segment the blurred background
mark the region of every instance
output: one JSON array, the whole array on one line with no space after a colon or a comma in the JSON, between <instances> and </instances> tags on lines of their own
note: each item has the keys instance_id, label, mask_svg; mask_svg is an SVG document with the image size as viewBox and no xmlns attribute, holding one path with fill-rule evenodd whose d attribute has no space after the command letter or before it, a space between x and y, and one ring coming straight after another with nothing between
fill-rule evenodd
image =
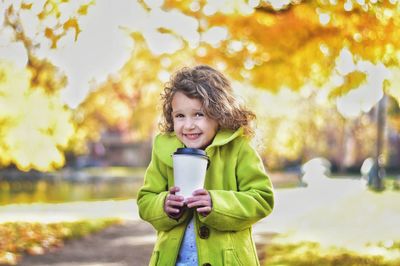
<instances>
[{"instance_id":1,"label":"blurred background","mask_svg":"<svg viewBox=\"0 0 400 266\"><path fill-rule=\"evenodd\" d=\"M80 1L58 0L0 0L0 264L17 265L25 255L47 254L52 247L60 247L65 239L77 238L125 221L138 221L135 197L150 157L152 139L157 132L160 113L159 96L171 73L184 66L208 63L228 76L240 101L257 113L255 144L273 181L276 192L276 207L272 215L255 225L255 238L264 265L398 265L400 261L400 204L400 15L400 1L360 0L268 0L124 0L114 1L100 0ZM155 234L149 230L150 248Z\"/></svg>"}]
</instances>

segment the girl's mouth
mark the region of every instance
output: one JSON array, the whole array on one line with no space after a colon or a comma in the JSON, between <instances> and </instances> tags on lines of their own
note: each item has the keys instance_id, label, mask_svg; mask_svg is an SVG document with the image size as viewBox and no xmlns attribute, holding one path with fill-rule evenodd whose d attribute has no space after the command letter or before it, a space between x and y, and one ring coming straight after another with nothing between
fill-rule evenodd
<instances>
[{"instance_id":1,"label":"girl's mouth","mask_svg":"<svg viewBox=\"0 0 400 266\"><path fill-rule=\"evenodd\" d=\"M190 140L194 140L198 138L201 134L202 133L193 133L191 134L183 134L184 136L185 137Z\"/></svg>"}]
</instances>

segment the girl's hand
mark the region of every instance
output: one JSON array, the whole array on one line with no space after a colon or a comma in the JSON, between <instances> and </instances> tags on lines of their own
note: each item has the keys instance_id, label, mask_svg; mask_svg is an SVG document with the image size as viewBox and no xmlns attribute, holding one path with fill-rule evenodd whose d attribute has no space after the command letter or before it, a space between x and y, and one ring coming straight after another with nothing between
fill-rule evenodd
<instances>
[{"instance_id":1,"label":"girl's hand","mask_svg":"<svg viewBox=\"0 0 400 266\"><path fill-rule=\"evenodd\" d=\"M184 209L184 200L183 196L175 195L176 192L180 191L179 187L173 187L169 189L169 193L166 198L164 204L164 210L169 217L174 218L174 219L179 218L183 215Z\"/></svg>"},{"instance_id":2,"label":"girl's hand","mask_svg":"<svg viewBox=\"0 0 400 266\"><path fill-rule=\"evenodd\" d=\"M199 189L195 191L194 191L192 195L194 196L187 198L187 205L189 208L196 207L196 211L203 216L206 216L211 212L212 208L212 204L211 197L208 191L204 189Z\"/></svg>"}]
</instances>

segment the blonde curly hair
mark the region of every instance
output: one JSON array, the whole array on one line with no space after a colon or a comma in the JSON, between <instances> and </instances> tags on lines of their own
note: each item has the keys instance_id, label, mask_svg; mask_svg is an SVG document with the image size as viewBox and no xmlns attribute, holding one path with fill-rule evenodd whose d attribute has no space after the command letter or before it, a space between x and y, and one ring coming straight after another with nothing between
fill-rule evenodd
<instances>
[{"instance_id":1,"label":"blonde curly hair","mask_svg":"<svg viewBox=\"0 0 400 266\"><path fill-rule=\"evenodd\" d=\"M249 136L253 136L254 132L251 126L251 122L257 117L253 112L244 107L239 105L237 101L233 95L233 91L229 80L220 72L207 65L200 65L193 67L185 67L176 72L165 86L161 97L163 112L162 121L160 125L161 132L174 132L172 112L172 99L177 92L181 92L188 97L192 99L198 99L202 104L205 114L211 118L217 121L220 129L225 129L236 130L243 126L245 135Z\"/></svg>"}]
</instances>

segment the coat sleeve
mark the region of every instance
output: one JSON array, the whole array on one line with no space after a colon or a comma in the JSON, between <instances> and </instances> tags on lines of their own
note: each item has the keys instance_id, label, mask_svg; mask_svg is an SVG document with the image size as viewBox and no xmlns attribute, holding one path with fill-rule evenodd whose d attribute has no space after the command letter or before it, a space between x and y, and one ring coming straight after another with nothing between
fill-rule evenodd
<instances>
[{"instance_id":1,"label":"coat sleeve","mask_svg":"<svg viewBox=\"0 0 400 266\"><path fill-rule=\"evenodd\" d=\"M144 184L139 191L137 201L139 212L139 216L144 220L150 223L158 231L168 231L187 220L188 216L187 210L179 219L170 218L164 211L164 202L168 192L167 166L164 164L157 158L156 145L153 145L152 158L150 163L145 173Z\"/></svg>"},{"instance_id":2,"label":"coat sleeve","mask_svg":"<svg viewBox=\"0 0 400 266\"><path fill-rule=\"evenodd\" d=\"M204 223L220 231L238 231L246 229L259 220L265 217L271 213L274 205L273 190L271 182L265 171L263 164L260 157L247 141L243 141L242 146L239 151L236 169L237 191L219 190L209 190L211 196L213 207L211 213L205 217L199 215L199 219Z\"/></svg>"}]
</instances>

